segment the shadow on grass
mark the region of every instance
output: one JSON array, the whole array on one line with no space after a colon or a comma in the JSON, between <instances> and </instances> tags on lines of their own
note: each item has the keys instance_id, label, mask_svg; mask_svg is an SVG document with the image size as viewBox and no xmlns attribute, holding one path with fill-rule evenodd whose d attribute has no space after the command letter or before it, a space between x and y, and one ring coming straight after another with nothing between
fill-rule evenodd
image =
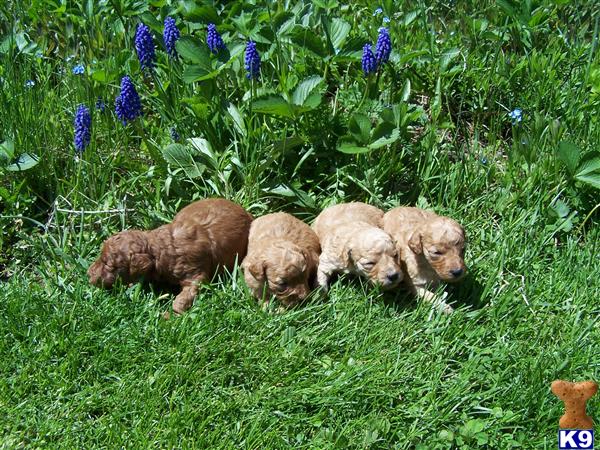
<instances>
[{"instance_id":1,"label":"shadow on grass","mask_svg":"<svg viewBox=\"0 0 600 450\"><path fill-rule=\"evenodd\" d=\"M444 285L439 291L440 295L444 290L449 294L445 301L451 305L455 309L467 306L471 310L481 309L485 304L481 298L483 291L483 286L473 274L469 273L460 283ZM417 298L405 289L400 288L383 293L383 301L386 306L394 309L398 312L412 310L416 308L419 302Z\"/></svg>"}]
</instances>

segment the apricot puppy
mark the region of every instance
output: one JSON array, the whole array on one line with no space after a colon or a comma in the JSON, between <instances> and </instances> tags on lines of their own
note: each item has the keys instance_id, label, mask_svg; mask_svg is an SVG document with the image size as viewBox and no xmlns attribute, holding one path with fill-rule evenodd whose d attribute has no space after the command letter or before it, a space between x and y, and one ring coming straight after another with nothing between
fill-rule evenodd
<instances>
[{"instance_id":1,"label":"apricot puppy","mask_svg":"<svg viewBox=\"0 0 600 450\"><path fill-rule=\"evenodd\" d=\"M335 273L351 273L367 278L373 283L387 289L395 287L403 278L397 258L397 252L392 239L387 233L380 228L382 223L383 211L365 203L354 202L332 206L322 211L313 224L313 228L320 239L322 251L319 261L318 276L318 283L327 291L330 278Z\"/></svg>"},{"instance_id":2,"label":"apricot puppy","mask_svg":"<svg viewBox=\"0 0 600 450\"><path fill-rule=\"evenodd\" d=\"M316 284L316 274L320 251L320 244L317 236L308 225L288 213L275 213L266 215L255 220L250 227L248 242L248 253L242 264L245 279L254 296L260 300L264 298L268 304L268 298L272 295L278 298L284 307L292 307L307 297Z\"/></svg>"},{"instance_id":3,"label":"apricot puppy","mask_svg":"<svg viewBox=\"0 0 600 450\"><path fill-rule=\"evenodd\" d=\"M397 207L387 212L383 218L383 227L392 237L395 241L403 269L406 275L406 284L411 291L426 301L439 305L445 313L453 312L452 308L428 289L436 289L440 282L456 282L463 278L467 270L464 261L465 239L464 229L455 221L447 217L439 216L432 212L412 207Z\"/></svg>"},{"instance_id":4,"label":"apricot puppy","mask_svg":"<svg viewBox=\"0 0 600 450\"><path fill-rule=\"evenodd\" d=\"M564 402L565 410L565 414L560 418L559 423L560 428L567 429L593 429L593 421L586 413L586 403L598 390L598 384L593 381L587 381L574 383L561 380L554 380L551 385L552 392L560 399Z\"/></svg>"},{"instance_id":5,"label":"apricot puppy","mask_svg":"<svg viewBox=\"0 0 600 450\"><path fill-rule=\"evenodd\" d=\"M144 278L148 280L181 286L181 291L173 301L173 311L179 315L190 308L198 291L198 284L208 282L218 270L223 268L232 269L237 258L241 259L246 255L248 234L252 218L241 206L222 198L214 198L197 201L183 208L170 223L149 231L129 230L114 235L105 241L99 258L89 267L88 274L90 283L100 287L111 288L118 277L125 283L132 283Z\"/></svg>"}]
</instances>

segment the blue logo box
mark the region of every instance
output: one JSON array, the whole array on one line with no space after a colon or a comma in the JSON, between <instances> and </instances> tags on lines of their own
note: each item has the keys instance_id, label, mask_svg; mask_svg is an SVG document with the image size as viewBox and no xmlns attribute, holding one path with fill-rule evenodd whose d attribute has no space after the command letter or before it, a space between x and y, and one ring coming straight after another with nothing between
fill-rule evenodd
<instances>
[{"instance_id":1,"label":"blue logo box","mask_svg":"<svg viewBox=\"0 0 600 450\"><path fill-rule=\"evenodd\" d=\"M594 449L594 429L584 430L559 429L558 434L558 450L564 450L581 449L590 450Z\"/></svg>"}]
</instances>

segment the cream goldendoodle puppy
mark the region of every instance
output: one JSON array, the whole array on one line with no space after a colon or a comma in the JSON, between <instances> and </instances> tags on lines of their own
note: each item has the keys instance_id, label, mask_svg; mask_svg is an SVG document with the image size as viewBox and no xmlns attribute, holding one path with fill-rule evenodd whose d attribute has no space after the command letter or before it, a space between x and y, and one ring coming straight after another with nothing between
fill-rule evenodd
<instances>
[{"instance_id":1,"label":"cream goldendoodle puppy","mask_svg":"<svg viewBox=\"0 0 600 450\"><path fill-rule=\"evenodd\" d=\"M320 244L316 234L308 225L288 213L275 213L266 215L254 220L250 228L247 256L242 264L245 279L254 296L258 299L264 299L268 303L269 298L272 294L279 299L283 306L290 307L305 299L316 285L317 268L320 251Z\"/></svg>"},{"instance_id":2,"label":"cream goldendoodle puppy","mask_svg":"<svg viewBox=\"0 0 600 450\"><path fill-rule=\"evenodd\" d=\"M453 220L422 209L410 207L397 207L387 212L383 218L383 229L392 236L395 241L405 275L405 283L412 292L427 301L439 305L445 313L453 312L453 308L429 290L437 288L441 282L453 283L462 279L467 271L464 260L465 240L465 233L463 227Z\"/></svg>"},{"instance_id":3,"label":"cream goldendoodle puppy","mask_svg":"<svg viewBox=\"0 0 600 450\"><path fill-rule=\"evenodd\" d=\"M395 287L403 278L397 257L397 252L392 239L382 228L383 211L373 206L364 203L354 202L332 206L322 211L315 221L313 227L320 240L322 252L319 259L318 276L318 283L327 291L330 278L335 273L351 273L367 278L373 283L387 289Z\"/></svg>"}]
</instances>

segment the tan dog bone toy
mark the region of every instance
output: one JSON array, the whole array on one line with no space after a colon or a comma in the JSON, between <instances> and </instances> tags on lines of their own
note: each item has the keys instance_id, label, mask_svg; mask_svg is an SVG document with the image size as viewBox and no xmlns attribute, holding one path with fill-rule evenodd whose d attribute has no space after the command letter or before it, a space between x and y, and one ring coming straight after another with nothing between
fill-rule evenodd
<instances>
[{"instance_id":1,"label":"tan dog bone toy","mask_svg":"<svg viewBox=\"0 0 600 450\"><path fill-rule=\"evenodd\" d=\"M561 380L554 380L551 385L552 392L565 403L565 414L560 418L559 423L560 428L567 429L593 429L593 423L592 418L586 415L586 403L598 390L598 384L593 381L586 381L574 383Z\"/></svg>"}]
</instances>

